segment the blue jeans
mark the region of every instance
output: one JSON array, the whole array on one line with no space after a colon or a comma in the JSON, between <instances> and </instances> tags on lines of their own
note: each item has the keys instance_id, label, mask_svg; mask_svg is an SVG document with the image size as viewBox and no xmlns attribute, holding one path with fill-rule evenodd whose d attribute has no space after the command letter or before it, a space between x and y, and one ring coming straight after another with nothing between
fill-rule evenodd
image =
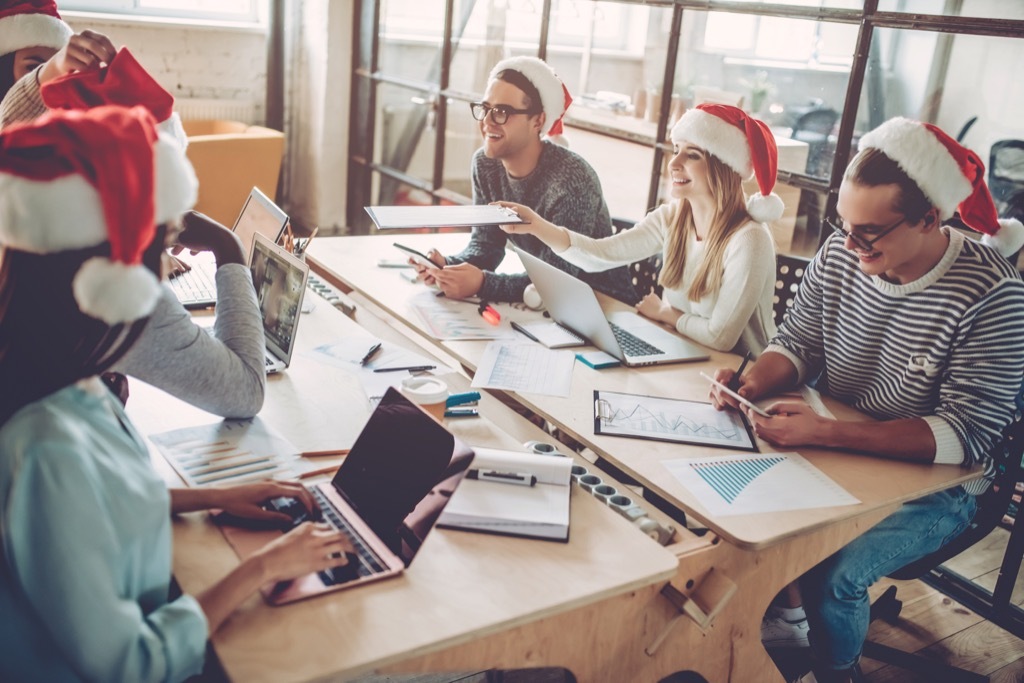
<instances>
[{"instance_id":1,"label":"blue jeans","mask_svg":"<svg viewBox=\"0 0 1024 683\"><path fill-rule=\"evenodd\" d=\"M838 670L849 669L857 663L868 631L870 616L868 588L882 577L939 549L963 531L973 518L976 508L975 498L960 486L905 503L902 508L806 573L799 581L809 627L809 637L813 658L819 667Z\"/></svg>"}]
</instances>

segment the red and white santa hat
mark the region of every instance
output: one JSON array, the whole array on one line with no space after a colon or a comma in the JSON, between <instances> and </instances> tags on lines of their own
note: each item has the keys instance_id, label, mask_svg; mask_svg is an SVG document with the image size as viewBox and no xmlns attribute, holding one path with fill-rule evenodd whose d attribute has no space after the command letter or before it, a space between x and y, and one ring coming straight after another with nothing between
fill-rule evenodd
<instances>
[{"instance_id":1,"label":"red and white santa hat","mask_svg":"<svg viewBox=\"0 0 1024 683\"><path fill-rule=\"evenodd\" d=\"M73 278L74 297L83 312L110 325L132 321L150 315L160 296L160 285L155 275L142 264L142 254L155 238L157 225L177 219L195 203L197 178L179 145L157 132L152 115L142 107L103 106L84 111L53 111L30 123L13 125L0 133L0 245L10 249L43 254L82 249L110 242L110 256L89 258Z\"/></svg>"},{"instance_id":2,"label":"red and white santa hat","mask_svg":"<svg viewBox=\"0 0 1024 683\"><path fill-rule=\"evenodd\" d=\"M771 222L781 217L784 207L782 200L773 190L776 181L778 158L776 142L770 128L761 121L746 114L743 110L733 106L707 103L686 111L672 129L670 138L674 144L690 143L697 146L714 156L745 179L754 174L760 193L751 195L746 202L747 213L757 222Z\"/></svg>"},{"instance_id":3,"label":"red and white santa hat","mask_svg":"<svg viewBox=\"0 0 1024 683\"><path fill-rule=\"evenodd\" d=\"M859 149L875 148L882 152L899 166L917 185L928 199L940 211L940 220L947 220L959 209L961 220L972 229L983 234L982 242L1008 256L1017 252L1024 244L1024 225L1016 219L999 219L989 190L986 184L984 163L974 152L961 145L943 131L933 125L898 117L889 120L860 139Z\"/></svg>"},{"instance_id":4,"label":"red and white santa hat","mask_svg":"<svg viewBox=\"0 0 1024 683\"><path fill-rule=\"evenodd\" d=\"M0 2L0 55L5 55L21 49L40 46L59 50L66 44L74 32L59 16L55 2L51 0L10 0Z\"/></svg>"},{"instance_id":5,"label":"red and white santa hat","mask_svg":"<svg viewBox=\"0 0 1024 683\"><path fill-rule=\"evenodd\" d=\"M520 56L499 61L490 72L489 80L495 80L502 71L510 70L518 72L532 84L540 96L542 110L545 115L546 135L555 136L564 134L562 119L573 99L562 81L548 64L535 57Z\"/></svg>"},{"instance_id":6,"label":"red and white santa hat","mask_svg":"<svg viewBox=\"0 0 1024 683\"><path fill-rule=\"evenodd\" d=\"M126 47L121 47L107 66L97 69L73 72L43 84L40 91L43 102L51 109L87 109L102 105L143 106L151 112L157 121L159 131L171 135L183 148L187 146L187 137L182 127L179 115L173 111L174 97L159 84L139 63Z\"/></svg>"}]
</instances>

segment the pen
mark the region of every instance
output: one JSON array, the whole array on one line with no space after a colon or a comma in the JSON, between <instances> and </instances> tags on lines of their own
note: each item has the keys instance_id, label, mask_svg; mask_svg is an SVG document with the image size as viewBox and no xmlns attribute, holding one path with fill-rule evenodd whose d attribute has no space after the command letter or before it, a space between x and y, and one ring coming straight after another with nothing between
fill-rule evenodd
<instances>
[{"instance_id":1,"label":"pen","mask_svg":"<svg viewBox=\"0 0 1024 683\"><path fill-rule=\"evenodd\" d=\"M382 347L382 343L378 342L372 346L369 350L362 358L359 363L361 366L365 366L372 358Z\"/></svg>"},{"instance_id":2,"label":"pen","mask_svg":"<svg viewBox=\"0 0 1024 683\"><path fill-rule=\"evenodd\" d=\"M478 410L474 408L449 408L444 413L444 417L474 417L479 415Z\"/></svg>"},{"instance_id":3,"label":"pen","mask_svg":"<svg viewBox=\"0 0 1024 683\"><path fill-rule=\"evenodd\" d=\"M534 341L539 343L540 340L518 323L514 321L510 321L510 325L515 331L519 332L530 339Z\"/></svg>"},{"instance_id":4,"label":"pen","mask_svg":"<svg viewBox=\"0 0 1024 683\"><path fill-rule=\"evenodd\" d=\"M534 486L537 481L537 477L528 473L506 472L491 470L470 469L467 473L466 477L470 479L527 486Z\"/></svg>"},{"instance_id":5,"label":"pen","mask_svg":"<svg viewBox=\"0 0 1024 683\"><path fill-rule=\"evenodd\" d=\"M727 386L735 392L740 387L740 379L742 374L751 358L751 353L748 351L745 355L738 369L728 383Z\"/></svg>"},{"instance_id":6,"label":"pen","mask_svg":"<svg viewBox=\"0 0 1024 683\"><path fill-rule=\"evenodd\" d=\"M500 325L501 317L496 309L485 301L481 301L478 310L479 314L491 325Z\"/></svg>"},{"instance_id":7,"label":"pen","mask_svg":"<svg viewBox=\"0 0 1024 683\"><path fill-rule=\"evenodd\" d=\"M470 391L469 392L457 393L451 394L446 400L446 407L451 407L473 402L479 401L481 397L480 391Z\"/></svg>"},{"instance_id":8,"label":"pen","mask_svg":"<svg viewBox=\"0 0 1024 683\"><path fill-rule=\"evenodd\" d=\"M343 456L347 455L349 453L349 449L338 449L334 450L308 451L299 453L300 457L313 458L320 457Z\"/></svg>"},{"instance_id":9,"label":"pen","mask_svg":"<svg viewBox=\"0 0 1024 683\"><path fill-rule=\"evenodd\" d=\"M421 366L408 366L398 367L376 368L372 371L377 373L386 372L401 371L418 372L436 369L436 365L423 365Z\"/></svg>"}]
</instances>

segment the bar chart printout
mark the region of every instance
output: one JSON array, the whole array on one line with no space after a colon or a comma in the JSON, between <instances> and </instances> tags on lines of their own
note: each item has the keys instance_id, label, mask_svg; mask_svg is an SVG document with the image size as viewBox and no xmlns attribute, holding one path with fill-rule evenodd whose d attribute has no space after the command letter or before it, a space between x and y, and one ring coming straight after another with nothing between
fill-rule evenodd
<instances>
[{"instance_id":1,"label":"bar chart printout","mask_svg":"<svg viewBox=\"0 0 1024 683\"><path fill-rule=\"evenodd\" d=\"M760 455L730 454L717 457L673 460L661 463L688 489L710 513L717 515L739 515L859 504L858 500L797 453L773 453Z\"/></svg>"}]
</instances>

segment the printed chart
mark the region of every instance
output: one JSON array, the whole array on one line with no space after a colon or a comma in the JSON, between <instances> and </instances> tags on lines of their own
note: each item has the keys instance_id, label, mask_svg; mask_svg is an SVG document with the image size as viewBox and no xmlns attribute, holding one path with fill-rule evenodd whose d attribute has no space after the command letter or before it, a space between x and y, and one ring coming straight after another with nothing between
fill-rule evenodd
<instances>
[{"instance_id":1,"label":"printed chart","mask_svg":"<svg viewBox=\"0 0 1024 683\"><path fill-rule=\"evenodd\" d=\"M438 297L434 291L423 291L408 303L428 328L432 336L440 340L496 339L515 337L511 327L505 322L499 325L492 325L482 318L475 303L451 300L445 297Z\"/></svg>"},{"instance_id":2,"label":"printed chart","mask_svg":"<svg viewBox=\"0 0 1024 683\"><path fill-rule=\"evenodd\" d=\"M772 453L763 455L730 454L717 457L673 460L662 463L676 479L688 489L710 513L717 515L739 515L857 504L861 502L797 453Z\"/></svg>"},{"instance_id":3,"label":"printed chart","mask_svg":"<svg viewBox=\"0 0 1024 683\"><path fill-rule=\"evenodd\" d=\"M709 404L690 401L602 391L594 393L595 405L595 433L602 434L750 450L757 450L742 414L734 411L719 411Z\"/></svg>"},{"instance_id":4,"label":"printed chart","mask_svg":"<svg viewBox=\"0 0 1024 683\"><path fill-rule=\"evenodd\" d=\"M534 342L524 341L509 342L491 342L486 349L475 373L472 387L490 388L567 397L571 388L571 381L575 358L573 352L552 350Z\"/></svg>"}]
</instances>

